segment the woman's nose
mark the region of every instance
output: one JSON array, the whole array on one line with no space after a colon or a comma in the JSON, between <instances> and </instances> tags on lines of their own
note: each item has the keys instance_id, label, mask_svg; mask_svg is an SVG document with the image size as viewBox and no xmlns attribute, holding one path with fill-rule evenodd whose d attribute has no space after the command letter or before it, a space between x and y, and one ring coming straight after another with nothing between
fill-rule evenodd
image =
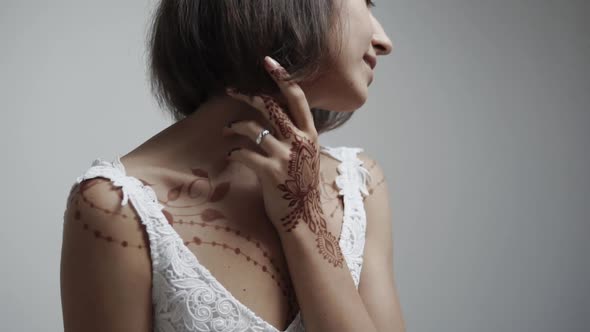
<instances>
[{"instance_id":1,"label":"woman's nose","mask_svg":"<svg viewBox=\"0 0 590 332\"><path fill-rule=\"evenodd\" d=\"M372 41L373 46L376 50L377 55L386 55L391 53L393 47L392 42L387 35L383 29L380 23L374 18L375 32Z\"/></svg>"}]
</instances>

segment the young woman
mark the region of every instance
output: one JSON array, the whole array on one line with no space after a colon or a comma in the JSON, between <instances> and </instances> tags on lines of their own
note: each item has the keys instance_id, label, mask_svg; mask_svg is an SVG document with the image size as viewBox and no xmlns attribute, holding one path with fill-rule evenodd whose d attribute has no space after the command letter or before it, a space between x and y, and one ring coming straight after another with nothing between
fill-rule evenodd
<instances>
[{"instance_id":1,"label":"young woman","mask_svg":"<svg viewBox=\"0 0 590 332\"><path fill-rule=\"evenodd\" d=\"M150 68L153 90L159 101L174 116L175 123L122 157L118 155L111 161L96 159L72 186L65 213L61 268L61 289L65 331L405 331L404 323L394 282L391 215L387 188L381 167L360 148L320 146L318 136L343 124L366 100L378 56L390 54L393 45L370 10L374 3L364 0L218 0L214 1L164 0L157 7L149 40Z\"/></svg>"}]
</instances>

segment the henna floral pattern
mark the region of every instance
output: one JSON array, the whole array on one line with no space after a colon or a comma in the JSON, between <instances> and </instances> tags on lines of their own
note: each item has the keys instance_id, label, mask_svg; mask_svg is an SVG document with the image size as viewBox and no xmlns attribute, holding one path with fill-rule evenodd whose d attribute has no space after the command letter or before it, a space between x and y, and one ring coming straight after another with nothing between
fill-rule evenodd
<instances>
[{"instance_id":1,"label":"henna floral pattern","mask_svg":"<svg viewBox=\"0 0 590 332\"><path fill-rule=\"evenodd\" d=\"M265 106L268 111L269 117L271 122L275 123L279 129L282 136L286 138L290 138L293 132L289 125L290 120L289 120L288 116L272 98L264 95L265 96L261 96L264 102Z\"/></svg>"},{"instance_id":2,"label":"henna floral pattern","mask_svg":"<svg viewBox=\"0 0 590 332\"><path fill-rule=\"evenodd\" d=\"M285 216L280 219L287 232L291 232L302 221L306 224L311 232L316 235L316 242L319 252L328 262L336 267L344 268L344 257L336 237L328 231L326 221L321 203L319 188L320 151L316 143L305 136L299 134L293 129L292 124L286 113L273 98L263 95L262 99L269 115L269 120L278 128L284 138L291 138L291 146L287 174L288 178L276 187L283 193L282 198L288 201L288 206L293 209ZM289 76L283 66L269 71L277 80L286 81Z\"/></svg>"}]
</instances>

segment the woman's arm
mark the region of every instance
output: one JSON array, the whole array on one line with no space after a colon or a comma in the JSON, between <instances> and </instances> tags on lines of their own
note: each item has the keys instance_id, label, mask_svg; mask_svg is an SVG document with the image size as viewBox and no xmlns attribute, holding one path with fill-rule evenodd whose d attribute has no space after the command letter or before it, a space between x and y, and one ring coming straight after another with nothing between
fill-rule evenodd
<instances>
[{"instance_id":1,"label":"woman's arm","mask_svg":"<svg viewBox=\"0 0 590 332\"><path fill-rule=\"evenodd\" d=\"M376 327L363 303L345 261L342 267L336 267L328 262L318 251L315 235L306 227L296 227L290 232L279 232L283 249L287 260L289 272L293 282L306 331L311 332L329 332L333 331L346 332L378 332Z\"/></svg>"},{"instance_id":2,"label":"woman's arm","mask_svg":"<svg viewBox=\"0 0 590 332\"><path fill-rule=\"evenodd\" d=\"M371 317L380 331L405 332L406 328L395 282L394 268L393 227L389 196L388 186L383 170L379 164L362 151L358 156L371 175L373 180L368 189L369 195L363 200L367 218L366 238L359 287L359 293Z\"/></svg>"},{"instance_id":3,"label":"woman's arm","mask_svg":"<svg viewBox=\"0 0 590 332\"><path fill-rule=\"evenodd\" d=\"M265 209L270 220L278 231L291 278L293 282L303 321L307 330L312 332L347 331L378 332L377 328L368 313L356 288L336 237L328 232L325 215L322 210L318 184L320 164L318 135L310 108L303 89L292 79L286 69L268 56L264 60L265 67L278 85L286 102L280 102L268 95L254 96L241 94L232 89L227 90L228 95L249 104L264 114L274 132L266 140L261 138L271 130L263 131L266 126L253 121L239 121L223 132L240 134L256 140L266 155L244 148L228 152L228 160L240 162L255 171L261 182ZM288 113L284 108L286 104Z\"/></svg>"},{"instance_id":4,"label":"woman's arm","mask_svg":"<svg viewBox=\"0 0 590 332\"><path fill-rule=\"evenodd\" d=\"M148 249L140 223L129 204L121 208L119 192L111 184L109 180L98 178L82 182L69 196L64 218L60 274L62 311L65 332L92 332L96 331L125 332L143 332L152 331L151 283L151 264ZM83 192L78 191L79 187L86 188Z\"/></svg>"}]
</instances>

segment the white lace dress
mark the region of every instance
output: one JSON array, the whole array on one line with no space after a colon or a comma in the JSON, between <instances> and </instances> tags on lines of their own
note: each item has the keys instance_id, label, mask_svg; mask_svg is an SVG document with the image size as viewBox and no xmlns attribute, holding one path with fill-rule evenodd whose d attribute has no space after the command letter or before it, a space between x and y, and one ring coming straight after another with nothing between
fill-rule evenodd
<instances>
[{"instance_id":1,"label":"white lace dress","mask_svg":"<svg viewBox=\"0 0 590 332\"><path fill-rule=\"evenodd\" d=\"M127 174L118 154L112 162L105 161L100 158L93 161L91 167L76 179L76 185L85 180L97 177L109 178L115 186L121 187L123 194L121 205L131 202L146 229L149 239L152 264L152 300L154 312L154 331L159 332L212 331L253 332L296 332L305 331L300 311L285 331L280 331L257 315L228 292L197 259L166 219L162 212L163 206L159 204L155 192L136 178ZM364 149L353 147L335 147L321 146L322 151L339 160L338 175L335 180L344 203L344 214L340 242L340 246L355 284L358 289L362 265L365 240L366 218L362 197L368 195L367 187L370 175L356 154Z\"/></svg>"}]
</instances>

